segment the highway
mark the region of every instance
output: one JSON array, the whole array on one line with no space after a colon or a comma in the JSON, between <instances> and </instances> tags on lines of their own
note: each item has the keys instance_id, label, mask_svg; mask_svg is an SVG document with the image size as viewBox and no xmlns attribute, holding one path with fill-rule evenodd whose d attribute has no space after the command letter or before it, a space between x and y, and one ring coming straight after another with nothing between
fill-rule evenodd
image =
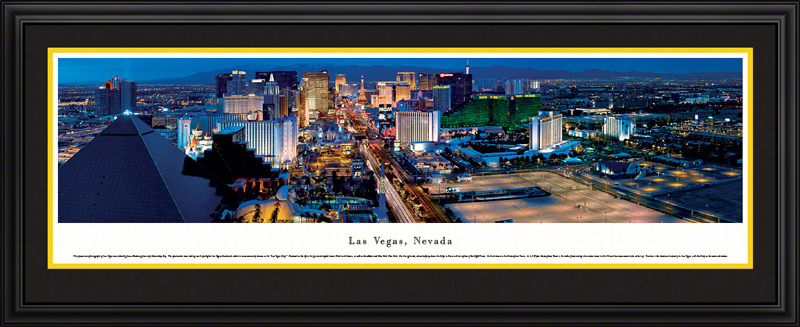
<instances>
[{"instance_id":1,"label":"highway","mask_svg":"<svg viewBox=\"0 0 800 327\"><path fill-rule=\"evenodd\" d=\"M408 176L399 164L379 145L370 142L362 143L361 152L369 159L368 161L374 160L375 168L379 168L378 164L381 162L389 163L384 169L390 169L396 177L397 176L402 185L417 199L420 201L423 211L427 213L426 217L431 217L437 222L454 222L452 218L445 213L443 208L436 206L424 192L421 187L411 182ZM364 126L364 122L359 117L359 121L356 125ZM387 190L387 201L391 192ZM398 195L398 199L403 203L405 202ZM370 128L368 133L375 133ZM381 158L381 161L376 160L376 156ZM379 171L372 170L379 174ZM354 123L351 119L350 124Z\"/></svg>"},{"instance_id":2,"label":"highway","mask_svg":"<svg viewBox=\"0 0 800 327\"><path fill-rule=\"evenodd\" d=\"M452 218L447 215L441 207L434 205L428 196L424 194L421 187L411 182L407 175L400 165L380 146L374 144L370 144L370 148L378 154L384 161L389 163L393 172L408 191L412 193L420 202L429 217L433 218L437 222L448 223L453 222Z\"/></svg>"}]
</instances>

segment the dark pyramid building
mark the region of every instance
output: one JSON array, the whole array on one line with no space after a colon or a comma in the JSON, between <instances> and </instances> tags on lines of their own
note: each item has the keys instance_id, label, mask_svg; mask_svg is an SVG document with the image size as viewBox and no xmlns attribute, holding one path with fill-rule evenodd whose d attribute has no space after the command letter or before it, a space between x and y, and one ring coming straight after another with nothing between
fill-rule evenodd
<instances>
[{"instance_id":1,"label":"dark pyramid building","mask_svg":"<svg viewBox=\"0 0 800 327\"><path fill-rule=\"evenodd\" d=\"M178 222L212 222L212 214L217 213L224 196L233 193L227 186L212 179L204 169L134 115L120 115L114 122L58 169L58 222L118 222L127 223Z\"/></svg>"}]
</instances>

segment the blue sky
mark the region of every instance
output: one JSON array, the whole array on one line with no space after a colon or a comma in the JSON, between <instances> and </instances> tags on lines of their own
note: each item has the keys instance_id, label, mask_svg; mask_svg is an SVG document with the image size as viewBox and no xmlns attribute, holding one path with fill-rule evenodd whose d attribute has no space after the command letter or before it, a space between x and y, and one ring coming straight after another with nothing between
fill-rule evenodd
<instances>
[{"instance_id":1,"label":"blue sky","mask_svg":"<svg viewBox=\"0 0 800 327\"><path fill-rule=\"evenodd\" d=\"M115 75L133 80L152 80L156 79L187 76L195 73L247 66L285 66L316 63L335 65L356 65L413 66L450 69L462 69L468 59L454 58L319 58L308 59L286 58L243 59L229 58L109 58L100 59L92 58L82 59L74 58L61 58L58 65L60 83L108 80ZM727 71L742 72L741 59L712 58L563 58L554 59L546 58L524 59L492 58L470 58L470 67L508 66L544 70L561 70L577 72L589 69L611 70L625 72L634 70L662 73L714 72Z\"/></svg>"}]
</instances>

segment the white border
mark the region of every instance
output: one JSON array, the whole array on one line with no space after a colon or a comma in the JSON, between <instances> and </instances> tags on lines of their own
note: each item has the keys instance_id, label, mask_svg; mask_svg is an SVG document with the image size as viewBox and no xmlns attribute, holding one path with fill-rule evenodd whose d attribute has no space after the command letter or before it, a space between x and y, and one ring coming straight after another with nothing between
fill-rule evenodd
<instances>
[{"instance_id":1,"label":"white border","mask_svg":"<svg viewBox=\"0 0 800 327\"><path fill-rule=\"evenodd\" d=\"M63 224L53 217L53 264L105 263L109 264L172 263L271 263L421 264L434 263L497 264L583 264L687 264L748 264L748 205L746 189L749 175L743 172L743 224L439 224L425 225L403 224L97 224ZM743 121L749 121L749 75L747 53L485 53L295 53L86 53L54 53L53 68L53 117L51 127L57 132L58 80L58 58L465 58L741 58L743 67ZM689 255L726 254L727 258L590 258L586 257L526 258L390 258L238 258L110 258L99 260L76 258L72 254L155 255L161 254L222 255L233 254L349 254L357 255L496 254L563 254L584 255L607 254L674 254ZM452 239L455 245L445 247L427 246L347 246L348 236L370 239L375 236L386 238L409 240L415 236ZM53 215L58 213L58 168L53 171ZM53 134L53 166L58 167L58 132ZM744 137L744 168L749 168L748 137ZM743 136L749 135L748 124L744 124Z\"/></svg>"}]
</instances>

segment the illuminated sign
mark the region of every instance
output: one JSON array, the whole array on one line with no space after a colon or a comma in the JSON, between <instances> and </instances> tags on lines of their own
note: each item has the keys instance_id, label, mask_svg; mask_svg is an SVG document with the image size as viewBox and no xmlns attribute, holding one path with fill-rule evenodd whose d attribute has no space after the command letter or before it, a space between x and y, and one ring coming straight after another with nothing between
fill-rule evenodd
<instances>
[{"instance_id":1,"label":"illuminated sign","mask_svg":"<svg viewBox=\"0 0 800 327\"><path fill-rule=\"evenodd\" d=\"M441 78L448 77L452 77L453 75L454 74L450 74L440 73L439 76Z\"/></svg>"}]
</instances>

